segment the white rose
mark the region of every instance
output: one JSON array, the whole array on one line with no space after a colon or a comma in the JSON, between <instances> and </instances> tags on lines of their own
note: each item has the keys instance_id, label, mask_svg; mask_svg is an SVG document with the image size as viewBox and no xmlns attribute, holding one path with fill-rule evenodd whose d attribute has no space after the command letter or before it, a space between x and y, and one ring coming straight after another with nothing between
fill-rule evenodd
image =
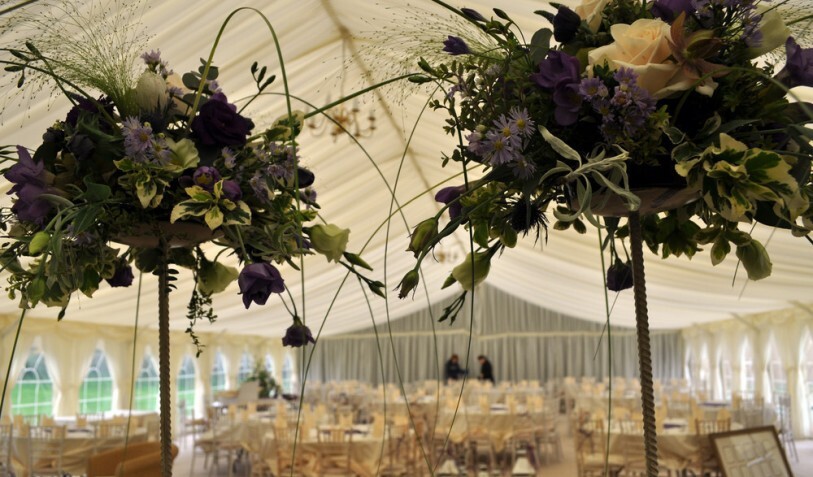
<instances>
[{"instance_id":1,"label":"white rose","mask_svg":"<svg viewBox=\"0 0 813 477\"><path fill-rule=\"evenodd\" d=\"M165 110L169 100L169 96L166 81L161 75L146 70L139 78L135 91L135 99L141 111L150 112Z\"/></svg>"},{"instance_id":2,"label":"white rose","mask_svg":"<svg viewBox=\"0 0 813 477\"><path fill-rule=\"evenodd\" d=\"M671 38L670 25L659 19L639 19L630 25L624 24L616 24L611 27L611 35L615 41L608 45L590 51L588 55L589 65L601 65L606 61L613 70L623 67L632 69L638 76L638 85L656 97L662 97L675 91L687 89L691 86L682 80L679 85L673 85L673 80L680 69L678 65L670 60L671 50L669 44Z\"/></svg>"},{"instance_id":3,"label":"white rose","mask_svg":"<svg viewBox=\"0 0 813 477\"><path fill-rule=\"evenodd\" d=\"M598 31L602 18L602 12L609 2L609 0L582 0L581 4L575 8L575 11L582 20L586 21L591 30L594 32Z\"/></svg>"}]
</instances>

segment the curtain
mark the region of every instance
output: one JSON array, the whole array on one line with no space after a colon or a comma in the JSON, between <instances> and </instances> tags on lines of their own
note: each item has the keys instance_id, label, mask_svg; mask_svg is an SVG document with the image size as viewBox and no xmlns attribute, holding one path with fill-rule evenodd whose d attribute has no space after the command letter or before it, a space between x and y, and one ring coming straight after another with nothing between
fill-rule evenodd
<instances>
[{"instance_id":1,"label":"curtain","mask_svg":"<svg viewBox=\"0 0 813 477\"><path fill-rule=\"evenodd\" d=\"M554 379L566 376L591 376L601 379L610 376L638 377L638 364L636 335L634 329L611 326L608 333L601 324L580 320L539 307L492 287L484 286L478 290L473 310L468 300L454 323L437 323L437 318L451 301L445 301L387 324L344 335L321 338L315 351L308 378L319 380L354 379L378 384L442 379L443 365L452 354L457 354L461 365L475 378L479 372L478 355L485 355L492 362L496 379L509 381ZM684 345L680 331L652 331L653 375L662 379L683 377Z\"/></svg>"}]
</instances>

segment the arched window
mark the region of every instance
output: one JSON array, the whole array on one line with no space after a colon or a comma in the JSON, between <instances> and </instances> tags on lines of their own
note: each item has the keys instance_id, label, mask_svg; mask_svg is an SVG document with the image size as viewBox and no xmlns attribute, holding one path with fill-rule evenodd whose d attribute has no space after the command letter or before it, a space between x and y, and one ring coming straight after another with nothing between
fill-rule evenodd
<instances>
[{"instance_id":1,"label":"arched window","mask_svg":"<svg viewBox=\"0 0 813 477\"><path fill-rule=\"evenodd\" d=\"M212 367L210 380L212 393L226 389L227 389L227 379L224 360L222 355L220 352L216 352L214 358L213 367Z\"/></svg>"},{"instance_id":2,"label":"arched window","mask_svg":"<svg viewBox=\"0 0 813 477\"><path fill-rule=\"evenodd\" d=\"M154 411L158 411L159 377L156 368L152 360L149 356L145 356L143 360L139 373L135 382L134 405L134 410Z\"/></svg>"},{"instance_id":3,"label":"arched window","mask_svg":"<svg viewBox=\"0 0 813 477\"><path fill-rule=\"evenodd\" d=\"M276 368L274 360L270 353L265 356L265 367L268 372L271 376L272 378L276 379L276 373L275 375Z\"/></svg>"},{"instance_id":4,"label":"arched window","mask_svg":"<svg viewBox=\"0 0 813 477\"><path fill-rule=\"evenodd\" d=\"M11 410L12 414L25 416L52 415L53 401L53 386L44 358L43 354L32 348L17 382L12 390L12 399Z\"/></svg>"},{"instance_id":5,"label":"arched window","mask_svg":"<svg viewBox=\"0 0 813 477\"><path fill-rule=\"evenodd\" d=\"M286 355L283 365L282 370L282 384L283 392L289 394L293 394L295 386L296 379L293 365L293 361L290 355Z\"/></svg>"},{"instance_id":6,"label":"arched window","mask_svg":"<svg viewBox=\"0 0 813 477\"><path fill-rule=\"evenodd\" d=\"M743 386L744 395L753 396L756 389L756 374L754 368L754 353L749 341L746 341L743 346L742 354L741 358L744 378L744 388Z\"/></svg>"},{"instance_id":7,"label":"arched window","mask_svg":"<svg viewBox=\"0 0 813 477\"><path fill-rule=\"evenodd\" d=\"M253 373L254 369L254 359L247 351L242 354L238 370L238 384L241 384L249 378Z\"/></svg>"},{"instance_id":8,"label":"arched window","mask_svg":"<svg viewBox=\"0 0 813 477\"><path fill-rule=\"evenodd\" d=\"M195 387L196 383L195 368L195 364L193 359L187 355L183 359L181 368L179 372L177 380L178 394L178 404L183 403L183 407L187 416L191 416L195 405Z\"/></svg>"},{"instance_id":9,"label":"arched window","mask_svg":"<svg viewBox=\"0 0 813 477\"><path fill-rule=\"evenodd\" d=\"M114 383L112 378L110 372L105 354L100 349L95 350L86 376L81 386L79 396L79 413L84 414L95 413L99 413L112 410L113 400L113 389Z\"/></svg>"},{"instance_id":10,"label":"arched window","mask_svg":"<svg viewBox=\"0 0 813 477\"><path fill-rule=\"evenodd\" d=\"M786 376L784 366L774 344L770 346L770 351L768 365L768 371L771 384L771 389L774 394L779 393L786 393L788 392Z\"/></svg>"}]
</instances>

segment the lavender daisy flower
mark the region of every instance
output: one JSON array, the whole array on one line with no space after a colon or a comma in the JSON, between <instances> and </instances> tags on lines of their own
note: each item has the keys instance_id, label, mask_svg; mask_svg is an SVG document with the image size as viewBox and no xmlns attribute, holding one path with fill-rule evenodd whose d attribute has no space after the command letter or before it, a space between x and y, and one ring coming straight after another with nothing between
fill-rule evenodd
<instances>
[{"instance_id":1,"label":"lavender daisy flower","mask_svg":"<svg viewBox=\"0 0 813 477\"><path fill-rule=\"evenodd\" d=\"M497 132L503 136L504 140L508 143L511 148L521 148L521 139L519 136L519 132L515 124L503 115L499 115L501 116L493 122Z\"/></svg>"},{"instance_id":2,"label":"lavender daisy flower","mask_svg":"<svg viewBox=\"0 0 813 477\"><path fill-rule=\"evenodd\" d=\"M587 78L582 80L579 86L579 92L583 99L588 101L592 101L600 97L607 97L609 93L608 89L604 83L597 77Z\"/></svg>"},{"instance_id":3,"label":"lavender daisy flower","mask_svg":"<svg viewBox=\"0 0 813 477\"><path fill-rule=\"evenodd\" d=\"M144 52L140 57L148 66L152 66L157 65L161 63L161 55L160 50L152 50L149 52Z\"/></svg>"},{"instance_id":4,"label":"lavender daisy flower","mask_svg":"<svg viewBox=\"0 0 813 477\"><path fill-rule=\"evenodd\" d=\"M249 181L249 183L256 197L263 201L268 201L271 195L266 178L260 171L256 171L255 173Z\"/></svg>"},{"instance_id":5,"label":"lavender daisy flower","mask_svg":"<svg viewBox=\"0 0 813 477\"><path fill-rule=\"evenodd\" d=\"M490 131L487 135L487 139L486 143L490 154L489 164L496 166L509 163L513 160L514 156L512 149L509 142L500 132Z\"/></svg>"},{"instance_id":6,"label":"lavender daisy flower","mask_svg":"<svg viewBox=\"0 0 813 477\"><path fill-rule=\"evenodd\" d=\"M512 123L513 128L522 136L527 137L531 137L534 133L534 129L535 123L529 116L527 109L520 109L515 107L510 110L509 117Z\"/></svg>"},{"instance_id":7,"label":"lavender daisy flower","mask_svg":"<svg viewBox=\"0 0 813 477\"><path fill-rule=\"evenodd\" d=\"M236 158L234 153L229 147L225 147L221 150L221 154L224 160L224 164L227 169L233 169L236 165Z\"/></svg>"},{"instance_id":8,"label":"lavender daisy flower","mask_svg":"<svg viewBox=\"0 0 813 477\"><path fill-rule=\"evenodd\" d=\"M517 178L524 180L530 179L533 175L536 170L535 165L531 162L524 156L520 154L518 154L512 166L512 171Z\"/></svg>"},{"instance_id":9,"label":"lavender daisy flower","mask_svg":"<svg viewBox=\"0 0 813 477\"><path fill-rule=\"evenodd\" d=\"M485 138L482 131L477 130L469 134L466 138L469 142L467 148L469 151L479 156L484 157L488 153L489 147L484 141Z\"/></svg>"},{"instance_id":10,"label":"lavender daisy flower","mask_svg":"<svg viewBox=\"0 0 813 477\"><path fill-rule=\"evenodd\" d=\"M122 122L124 139L124 146L126 155L137 160L144 160L152 147L152 129L148 122L142 125L138 119L133 117L129 117Z\"/></svg>"}]
</instances>

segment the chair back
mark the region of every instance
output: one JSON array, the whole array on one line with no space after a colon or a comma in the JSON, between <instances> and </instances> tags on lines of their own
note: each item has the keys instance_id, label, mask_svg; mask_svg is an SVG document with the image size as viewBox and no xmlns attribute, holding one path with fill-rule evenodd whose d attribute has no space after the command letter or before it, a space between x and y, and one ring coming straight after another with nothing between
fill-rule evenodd
<instances>
[{"instance_id":1,"label":"chair back","mask_svg":"<svg viewBox=\"0 0 813 477\"><path fill-rule=\"evenodd\" d=\"M42 474L63 475L62 464L64 449L64 443L66 432L64 426L30 426L24 430L28 443L29 454L27 474L30 475Z\"/></svg>"},{"instance_id":2,"label":"chair back","mask_svg":"<svg viewBox=\"0 0 813 477\"><path fill-rule=\"evenodd\" d=\"M326 429L320 429L318 435L318 439L320 442L343 443L352 441L352 428L348 428L341 426L337 427L333 427Z\"/></svg>"},{"instance_id":3,"label":"chair back","mask_svg":"<svg viewBox=\"0 0 813 477\"><path fill-rule=\"evenodd\" d=\"M627 419L623 420L618 421L620 429L622 434L643 435L643 421L636 419Z\"/></svg>"},{"instance_id":4,"label":"chair back","mask_svg":"<svg viewBox=\"0 0 813 477\"><path fill-rule=\"evenodd\" d=\"M12 448L12 444L14 428L10 422L0 424L0 476L5 477L13 475L13 470L11 466Z\"/></svg>"},{"instance_id":5,"label":"chair back","mask_svg":"<svg viewBox=\"0 0 813 477\"><path fill-rule=\"evenodd\" d=\"M730 431L731 423L731 418L720 420L715 419L711 420L695 419L695 430L697 435L705 435L715 433Z\"/></svg>"}]
</instances>

